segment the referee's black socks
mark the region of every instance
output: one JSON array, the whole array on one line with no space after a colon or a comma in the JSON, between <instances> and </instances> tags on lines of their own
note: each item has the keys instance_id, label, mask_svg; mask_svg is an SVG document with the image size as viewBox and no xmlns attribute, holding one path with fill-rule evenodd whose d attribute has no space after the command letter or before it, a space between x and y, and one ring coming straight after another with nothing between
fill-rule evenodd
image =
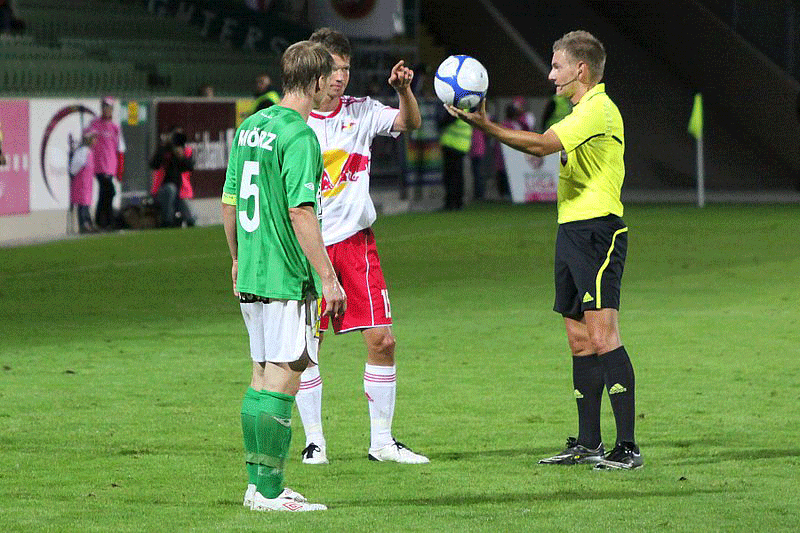
<instances>
[{"instance_id":1,"label":"referee's black socks","mask_svg":"<svg viewBox=\"0 0 800 533\"><path fill-rule=\"evenodd\" d=\"M603 368L596 354L584 356L572 356L574 393L577 405L579 427L578 444L590 449L596 449L601 444L601 431L600 416L604 381Z\"/></svg>"},{"instance_id":2,"label":"referee's black socks","mask_svg":"<svg viewBox=\"0 0 800 533\"><path fill-rule=\"evenodd\" d=\"M598 357L603 370L604 381L607 388L613 412L615 417L617 434L616 443L627 442L635 443L634 433L635 419L635 379L633 367L623 345Z\"/></svg>"}]
</instances>

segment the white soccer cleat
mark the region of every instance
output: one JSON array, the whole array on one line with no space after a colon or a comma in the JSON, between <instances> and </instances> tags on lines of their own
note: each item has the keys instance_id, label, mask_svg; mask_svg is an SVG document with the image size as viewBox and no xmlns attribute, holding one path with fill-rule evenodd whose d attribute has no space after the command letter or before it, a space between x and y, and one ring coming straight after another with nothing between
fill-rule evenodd
<instances>
[{"instance_id":1,"label":"white soccer cleat","mask_svg":"<svg viewBox=\"0 0 800 533\"><path fill-rule=\"evenodd\" d=\"M387 461L405 464L425 464L430 462L428 458L420 454L416 453L395 439L392 443L378 449L370 449L368 456L369 460L374 461L387 462Z\"/></svg>"},{"instance_id":2,"label":"white soccer cleat","mask_svg":"<svg viewBox=\"0 0 800 533\"><path fill-rule=\"evenodd\" d=\"M326 452L326 446L319 446L311 442L302 452L302 463L307 464L316 465L329 463Z\"/></svg>"},{"instance_id":3,"label":"white soccer cleat","mask_svg":"<svg viewBox=\"0 0 800 533\"><path fill-rule=\"evenodd\" d=\"M256 484L248 484L248 486L244 496L243 502L243 506L248 508L252 506L254 496L257 490Z\"/></svg>"},{"instance_id":4,"label":"white soccer cleat","mask_svg":"<svg viewBox=\"0 0 800 533\"><path fill-rule=\"evenodd\" d=\"M300 502L307 503L307 499L301 494L287 487L285 487L282 492L278 497L281 498L286 498L294 500Z\"/></svg>"},{"instance_id":5,"label":"white soccer cleat","mask_svg":"<svg viewBox=\"0 0 800 533\"><path fill-rule=\"evenodd\" d=\"M284 488L282 492L278 497L271 499L266 498L256 491L250 508L255 511L276 511L299 512L328 510L325 505L309 503L304 496L288 488Z\"/></svg>"},{"instance_id":6,"label":"white soccer cleat","mask_svg":"<svg viewBox=\"0 0 800 533\"><path fill-rule=\"evenodd\" d=\"M307 502L306 498L301 494L287 487L286 486L278 498L285 498L294 500L298 502ZM243 506L250 508L253 504L254 497L257 491L257 486L253 484L249 484L244 496Z\"/></svg>"}]
</instances>

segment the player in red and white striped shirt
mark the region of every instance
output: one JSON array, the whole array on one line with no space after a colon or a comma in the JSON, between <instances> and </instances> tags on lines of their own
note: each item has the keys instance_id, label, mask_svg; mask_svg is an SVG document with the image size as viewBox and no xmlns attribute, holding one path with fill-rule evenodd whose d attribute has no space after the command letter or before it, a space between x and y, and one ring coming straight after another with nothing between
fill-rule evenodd
<instances>
[{"instance_id":1,"label":"player in red and white striped shirt","mask_svg":"<svg viewBox=\"0 0 800 533\"><path fill-rule=\"evenodd\" d=\"M344 316L334 319L332 325L335 332L361 331L367 350L367 360L363 377L365 394L368 401L371 425L369 460L405 463L428 463L428 458L412 451L394 438L391 431L396 395L395 338L392 332L391 307L372 228L377 215L369 193L371 143L376 135L396 137L402 132L418 128L421 123L419 108L410 86L414 73L400 61L393 67L388 82L398 93L399 109L389 107L369 98L355 98L344 95L349 79L351 48L346 36L327 27L314 32L310 39L326 47L334 59L335 69L330 78L328 95L309 117L308 123L316 133L321 146L325 168L321 186L322 232L326 248L348 298L348 308ZM296 401L306 433L306 447L303 452L303 462L307 464L323 464L328 462L326 441L323 433L321 409L322 381L318 366L311 366L303 373ZM326 316L320 325L323 332L329 326Z\"/></svg>"}]
</instances>

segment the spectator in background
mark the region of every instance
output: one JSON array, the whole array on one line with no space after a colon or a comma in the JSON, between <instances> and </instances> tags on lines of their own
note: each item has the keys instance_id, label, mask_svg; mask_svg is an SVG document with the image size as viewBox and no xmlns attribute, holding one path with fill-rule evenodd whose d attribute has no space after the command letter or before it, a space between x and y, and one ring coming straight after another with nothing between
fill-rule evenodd
<instances>
[{"instance_id":1,"label":"spectator in background","mask_svg":"<svg viewBox=\"0 0 800 533\"><path fill-rule=\"evenodd\" d=\"M512 106L516 112L516 116L515 120L519 127L523 131L534 131L536 120L534 115L526 109L526 103L524 97L518 96L512 100Z\"/></svg>"},{"instance_id":2,"label":"spectator in background","mask_svg":"<svg viewBox=\"0 0 800 533\"><path fill-rule=\"evenodd\" d=\"M13 13L12 8L8 0L0 0L0 32L5 33L10 32L12 28Z\"/></svg>"},{"instance_id":3,"label":"spectator in background","mask_svg":"<svg viewBox=\"0 0 800 533\"><path fill-rule=\"evenodd\" d=\"M280 102L281 98L279 94L272 86L271 77L266 73L261 73L256 79L255 103L252 113L265 109Z\"/></svg>"},{"instance_id":4,"label":"spectator in background","mask_svg":"<svg viewBox=\"0 0 800 533\"><path fill-rule=\"evenodd\" d=\"M482 200L485 196L485 184L483 166L483 162L486 151L486 137L482 130L473 127L470 151L470 157L473 176L473 200Z\"/></svg>"},{"instance_id":5,"label":"spectator in background","mask_svg":"<svg viewBox=\"0 0 800 533\"><path fill-rule=\"evenodd\" d=\"M440 133L440 142L443 160L443 181L445 192L445 202L443 207L444 211L460 210L463 206L464 184L463 165L466 154L470 151L472 135L472 127L461 119L456 119L440 107L438 122Z\"/></svg>"},{"instance_id":6,"label":"spectator in background","mask_svg":"<svg viewBox=\"0 0 800 533\"><path fill-rule=\"evenodd\" d=\"M244 0L247 7L255 11L258 11L266 13L268 11L269 7L273 2L270 0Z\"/></svg>"},{"instance_id":7,"label":"spectator in background","mask_svg":"<svg viewBox=\"0 0 800 533\"><path fill-rule=\"evenodd\" d=\"M572 104L568 99L561 95L554 93L548 102L542 114L541 126L538 132L543 133L549 129L554 124L558 122L571 113L572 109Z\"/></svg>"},{"instance_id":8,"label":"spectator in background","mask_svg":"<svg viewBox=\"0 0 800 533\"><path fill-rule=\"evenodd\" d=\"M495 143L495 176L497 189L498 193L501 198L507 198L510 193L508 179L503 156L501 143ZM513 123L513 119L516 113L512 105L505 106L505 117L501 124L505 127L510 127Z\"/></svg>"},{"instance_id":9,"label":"spectator in background","mask_svg":"<svg viewBox=\"0 0 800 533\"><path fill-rule=\"evenodd\" d=\"M525 111L524 106L524 99L521 97L516 97L505 109L505 118L501 124L505 128L524 131L532 131L535 124L535 118L532 114ZM500 196L505 198L509 196L510 192L507 173L503 156L501 143L497 143L495 153L497 189Z\"/></svg>"},{"instance_id":10,"label":"spectator in background","mask_svg":"<svg viewBox=\"0 0 800 533\"><path fill-rule=\"evenodd\" d=\"M207 84L203 84L198 90L198 96L203 97L211 98L215 96L215 90L213 85Z\"/></svg>"},{"instance_id":11,"label":"spectator in background","mask_svg":"<svg viewBox=\"0 0 800 533\"><path fill-rule=\"evenodd\" d=\"M412 81L412 92L419 95L418 102L421 120L421 126L417 129L409 132L407 137L408 153L407 157L409 178L416 185L422 185L426 173L438 171L439 134L437 122L437 113L441 106L438 99L434 96L429 67L425 64L418 64L414 69L414 77Z\"/></svg>"},{"instance_id":12,"label":"spectator in background","mask_svg":"<svg viewBox=\"0 0 800 533\"><path fill-rule=\"evenodd\" d=\"M9 33L13 31L22 31L26 28L24 21L15 17L11 0L0 0L0 33Z\"/></svg>"},{"instance_id":13,"label":"spectator in background","mask_svg":"<svg viewBox=\"0 0 800 533\"><path fill-rule=\"evenodd\" d=\"M113 221L113 200L115 193L114 177L121 178L124 171L124 159L125 145L120 126L112 120L114 102L112 98L106 97L101 100L101 116L91 122L85 133L95 133L98 137L93 149L96 177L99 184L99 194L95 217L96 226L102 230L111 230Z\"/></svg>"},{"instance_id":14,"label":"spectator in background","mask_svg":"<svg viewBox=\"0 0 800 533\"><path fill-rule=\"evenodd\" d=\"M2 150L2 144L3 138L2 129L0 129L0 166L4 166L6 163L6 158Z\"/></svg>"},{"instance_id":15,"label":"spectator in background","mask_svg":"<svg viewBox=\"0 0 800 533\"><path fill-rule=\"evenodd\" d=\"M187 201L194 196L191 182L191 173L194 167L194 163L191 147L186 146L186 136L181 128L175 127L162 141L161 145L150 162L150 167L154 170L151 192L160 206L162 227L174 227L184 222L190 227L195 226L196 220ZM176 214L180 214L181 218L177 219Z\"/></svg>"},{"instance_id":16,"label":"spectator in background","mask_svg":"<svg viewBox=\"0 0 800 533\"><path fill-rule=\"evenodd\" d=\"M77 212L78 228L80 233L94 232L98 230L92 222L89 209L92 199L92 189L95 170L95 163L92 151L97 139L97 134L93 132L87 132L84 136L81 144L72 155L69 165L69 173L71 178L70 201L73 206L77 206Z\"/></svg>"}]
</instances>

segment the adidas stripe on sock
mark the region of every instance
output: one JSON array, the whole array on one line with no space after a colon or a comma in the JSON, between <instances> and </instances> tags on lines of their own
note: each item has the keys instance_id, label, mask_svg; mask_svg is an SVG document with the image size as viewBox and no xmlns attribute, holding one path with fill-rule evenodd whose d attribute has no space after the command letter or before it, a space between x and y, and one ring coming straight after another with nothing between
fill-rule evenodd
<instances>
[{"instance_id":1,"label":"adidas stripe on sock","mask_svg":"<svg viewBox=\"0 0 800 533\"><path fill-rule=\"evenodd\" d=\"M321 411L323 384L318 365L308 366L301 376L300 387L295 399L306 436L306 446L312 443L322 447L326 445L322 424L322 415Z\"/></svg>"},{"instance_id":2,"label":"adidas stripe on sock","mask_svg":"<svg viewBox=\"0 0 800 533\"><path fill-rule=\"evenodd\" d=\"M391 429L396 397L396 366L379 366L366 364L364 375L364 389L368 402L371 425L370 449L376 449L381 448L393 442Z\"/></svg>"}]
</instances>

